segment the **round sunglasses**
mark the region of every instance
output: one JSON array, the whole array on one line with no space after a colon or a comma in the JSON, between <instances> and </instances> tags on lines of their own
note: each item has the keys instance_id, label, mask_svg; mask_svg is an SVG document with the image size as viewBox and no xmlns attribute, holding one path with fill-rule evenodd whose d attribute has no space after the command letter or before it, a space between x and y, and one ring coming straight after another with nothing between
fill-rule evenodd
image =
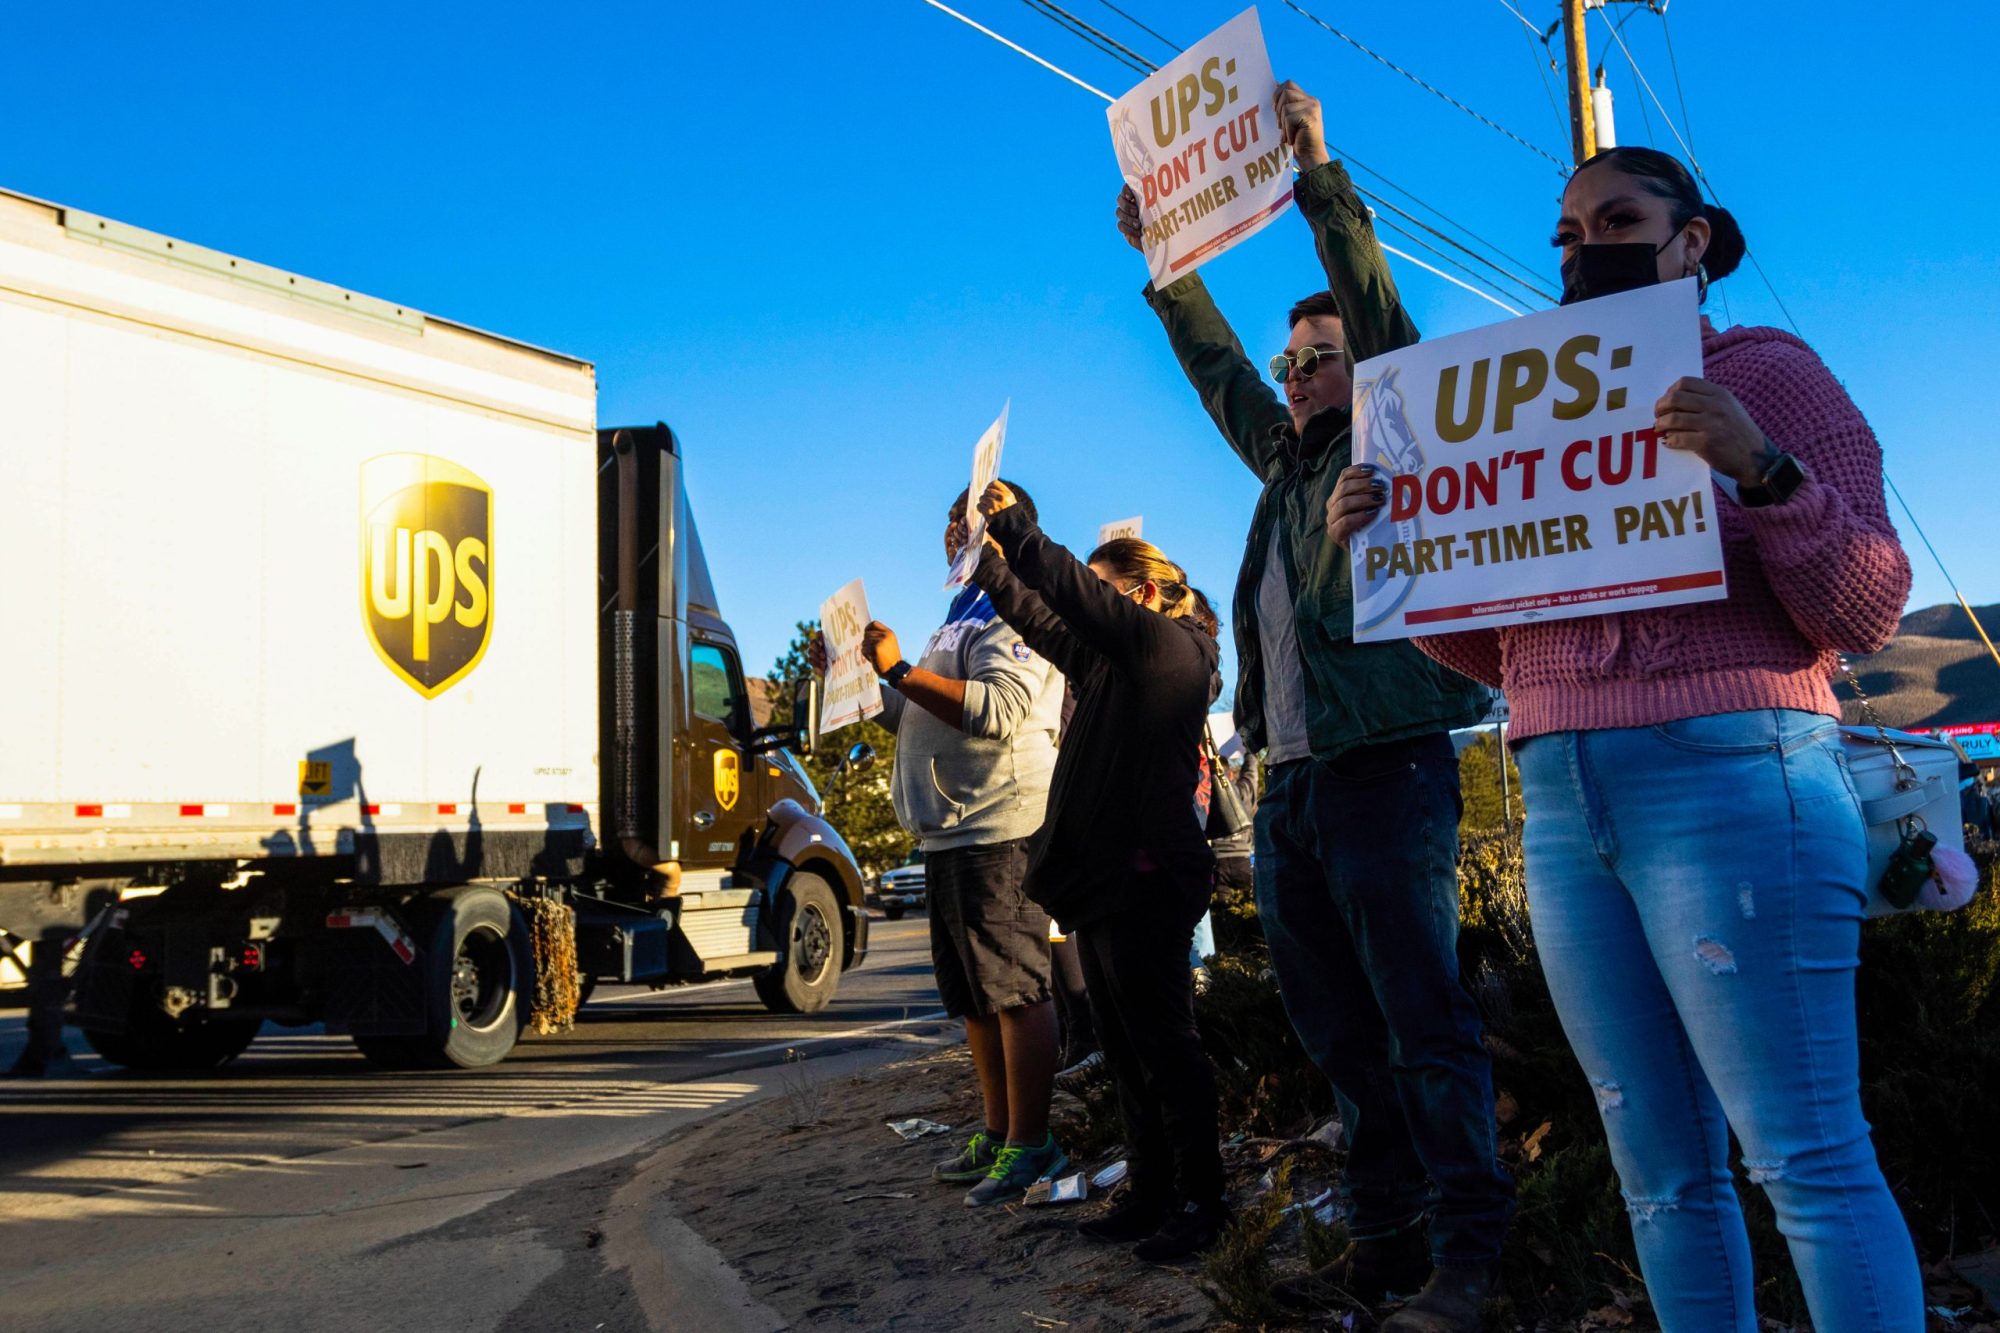
<instances>
[{"instance_id":1,"label":"round sunglasses","mask_svg":"<svg viewBox=\"0 0 2000 1333\"><path fill-rule=\"evenodd\" d=\"M1343 355L1343 349L1307 346L1292 354L1280 353L1273 356L1268 363L1268 370L1274 381L1283 384L1295 374L1301 380L1313 378L1323 358L1337 359Z\"/></svg>"}]
</instances>

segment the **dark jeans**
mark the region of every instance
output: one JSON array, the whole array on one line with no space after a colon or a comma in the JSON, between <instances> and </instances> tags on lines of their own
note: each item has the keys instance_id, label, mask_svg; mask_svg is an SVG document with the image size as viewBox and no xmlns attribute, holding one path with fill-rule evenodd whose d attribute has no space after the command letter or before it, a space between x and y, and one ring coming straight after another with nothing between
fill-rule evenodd
<instances>
[{"instance_id":1,"label":"dark jeans","mask_svg":"<svg viewBox=\"0 0 2000 1333\"><path fill-rule=\"evenodd\" d=\"M1390 1234L1432 1211L1430 1246L1439 1263L1472 1264L1497 1260L1513 1199L1512 1180L1497 1163L1492 1077L1476 1007L1458 976L1457 823L1460 811L1456 758L1448 735L1438 734L1353 750L1332 761L1302 760L1272 768L1256 818L1256 884L1259 912L1288 1015L1304 1047L1340 1095L1350 1146L1347 1168L1352 1234L1358 1239Z\"/></svg>"},{"instance_id":2,"label":"dark jeans","mask_svg":"<svg viewBox=\"0 0 2000 1333\"><path fill-rule=\"evenodd\" d=\"M1090 921L1076 935L1102 1052L1113 1078L1128 1134L1127 1157L1134 1189L1164 1196L1173 1190L1181 1201L1220 1202L1224 1189L1215 1080L1196 1027L1189 957L1193 920L1164 907L1157 911L1126 911Z\"/></svg>"}]
</instances>

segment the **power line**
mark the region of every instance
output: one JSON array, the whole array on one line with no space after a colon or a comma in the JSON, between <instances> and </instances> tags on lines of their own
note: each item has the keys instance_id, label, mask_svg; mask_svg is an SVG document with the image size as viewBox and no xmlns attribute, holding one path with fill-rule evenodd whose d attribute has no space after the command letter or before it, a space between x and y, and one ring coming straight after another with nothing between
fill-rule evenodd
<instances>
[{"instance_id":1,"label":"power line","mask_svg":"<svg viewBox=\"0 0 2000 1333\"><path fill-rule=\"evenodd\" d=\"M1950 587L1954 596L1974 626L1995 662L2000 666L2000 653L1971 606L1956 584L1938 553L1918 522L1907 501L1884 469L1884 479L1891 493L1895 495L1905 514Z\"/></svg>"},{"instance_id":2,"label":"power line","mask_svg":"<svg viewBox=\"0 0 2000 1333\"><path fill-rule=\"evenodd\" d=\"M1488 267L1512 284L1523 288L1538 298L1552 302L1557 298L1534 285L1533 281L1525 281L1454 238L1422 221L1378 195L1356 184L1356 191L1368 199L1387 208L1467 254ZM1477 233L1457 222L1409 191L1345 153L1334 149L1343 157L1382 179L1386 183L1461 231L1532 276L1536 273L1532 268L1502 251ZM1185 50L1170 39L1141 23L1131 15L1109 4L1109 0L1099 0L1107 7L1141 28L1177 52ZM1149 70L1158 68L1137 53L1121 47ZM1029 0L1030 3L1061 11L1049 0ZM1403 235L1410 236L1409 232L1399 228ZM1438 253L1433 247L1425 246L1434 253ZM1504 5L1508 0L1500 0Z\"/></svg>"},{"instance_id":3,"label":"power line","mask_svg":"<svg viewBox=\"0 0 2000 1333\"><path fill-rule=\"evenodd\" d=\"M1022 0L1027 6L1125 66L1143 74L1150 73L1155 67L1152 63L1049 0Z\"/></svg>"},{"instance_id":4,"label":"power line","mask_svg":"<svg viewBox=\"0 0 2000 1333\"><path fill-rule=\"evenodd\" d=\"M1022 55L1079 87L1083 88L1110 104L1117 99L1085 82L1044 58L942 4L939 0L923 0L928 4ZM1482 290L1414 255L1378 240L1378 245L1387 253L1393 254L1517 316L1520 311Z\"/></svg>"},{"instance_id":5,"label":"power line","mask_svg":"<svg viewBox=\"0 0 2000 1333\"><path fill-rule=\"evenodd\" d=\"M1177 54L1186 49L1175 43L1108 0L1098 0L1103 6L1162 43Z\"/></svg>"},{"instance_id":6,"label":"power line","mask_svg":"<svg viewBox=\"0 0 2000 1333\"><path fill-rule=\"evenodd\" d=\"M1492 287L1492 282L1468 268L1459 260L1443 252L1391 219L1376 214L1370 209L1373 223L1391 229L1412 243L1426 250L1488 287ZM1495 296L1468 286L1462 282L1458 284L1514 315L1520 316L1523 312ZM1391 248L1382 244L1378 237L1377 244L1387 251ZM1451 276L1434 269L1429 270L1445 277ZM1416 262L1413 256L1404 255L1406 259Z\"/></svg>"},{"instance_id":7,"label":"power line","mask_svg":"<svg viewBox=\"0 0 2000 1333\"><path fill-rule=\"evenodd\" d=\"M1689 142L1672 120L1670 113L1654 91L1618 30L1599 8L1600 17L1625 56L1641 86L1660 111L1664 122L1686 155L1694 174L1713 200L1720 206L1720 198ZM1745 255L1794 333L1800 334L1799 326L1755 255L1745 243Z\"/></svg>"},{"instance_id":8,"label":"power line","mask_svg":"<svg viewBox=\"0 0 2000 1333\"><path fill-rule=\"evenodd\" d=\"M1522 14L1510 0L1498 0L1502 7L1520 21L1524 28L1523 39L1527 44L1533 66L1544 89L1547 101L1560 134L1567 131L1562 112L1558 106L1548 75L1547 61L1535 55L1534 44L1539 39L1546 54L1548 37Z\"/></svg>"},{"instance_id":9,"label":"power line","mask_svg":"<svg viewBox=\"0 0 2000 1333\"><path fill-rule=\"evenodd\" d=\"M1369 48L1354 38L1305 9L1294 0L1283 0L1287 6L1326 31L1459 110L1525 148L1553 162L1561 170L1568 171L1569 163L1478 112Z\"/></svg>"},{"instance_id":10,"label":"power line","mask_svg":"<svg viewBox=\"0 0 2000 1333\"><path fill-rule=\"evenodd\" d=\"M1356 184L1355 189L1375 204L1387 209L1474 259L1514 285L1543 300L1553 303L1557 300L1556 296L1513 274L1447 234L1378 195ZM1421 244L1425 244L1402 227L1397 227L1398 231ZM1344 158L1345 154L1329 145L1331 151ZM1476 274L1483 281L1491 285L1492 280ZM1387 219L1377 218L1390 226ZM1438 252L1426 244L1426 248Z\"/></svg>"},{"instance_id":11,"label":"power line","mask_svg":"<svg viewBox=\"0 0 2000 1333\"><path fill-rule=\"evenodd\" d=\"M921 1L987 36L1077 86L1101 98L1108 103L1115 100L1112 96L1057 66L1033 52L936 0Z\"/></svg>"}]
</instances>

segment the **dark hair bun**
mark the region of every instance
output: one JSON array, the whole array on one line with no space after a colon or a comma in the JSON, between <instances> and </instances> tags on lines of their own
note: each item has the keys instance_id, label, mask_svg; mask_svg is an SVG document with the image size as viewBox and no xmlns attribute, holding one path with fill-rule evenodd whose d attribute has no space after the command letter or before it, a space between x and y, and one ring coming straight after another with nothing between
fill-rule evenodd
<instances>
[{"instance_id":1,"label":"dark hair bun","mask_svg":"<svg viewBox=\"0 0 2000 1333\"><path fill-rule=\"evenodd\" d=\"M1737 270L1746 252L1746 243L1742 230L1733 215L1725 208L1716 204L1704 204L1700 214L1710 223L1711 237L1702 261L1710 280L1722 278Z\"/></svg>"}]
</instances>

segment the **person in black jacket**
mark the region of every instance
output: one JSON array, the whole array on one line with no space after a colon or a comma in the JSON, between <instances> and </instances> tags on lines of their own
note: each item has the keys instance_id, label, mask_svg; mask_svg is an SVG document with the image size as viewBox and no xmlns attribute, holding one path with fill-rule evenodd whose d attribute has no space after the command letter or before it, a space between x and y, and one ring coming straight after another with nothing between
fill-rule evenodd
<instances>
[{"instance_id":1,"label":"person in black jacket","mask_svg":"<svg viewBox=\"0 0 2000 1333\"><path fill-rule=\"evenodd\" d=\"M1200 744L1219 653L1212 629L1204 633L1184 573L1148 543L1125 538L1098 547L1087 566L1045 536L1002 484L981 497L991 541L973 577L1005 621L1062 672L1076 695L1076 708L1058 753L1044 825L1030 838L1026 893L1077 937L1102 1048L1127 1126L1131 1188L1118 1206L1078 1229L1092 1239L1139 1242L1133 1255L1148 1262L1173 1262L1209 1248L1226 1220L1215 1081L1196 1030L1188 957L1193 928L1208 907L1215 865L1195 810Z\"/></svg>"}]
</instances>

